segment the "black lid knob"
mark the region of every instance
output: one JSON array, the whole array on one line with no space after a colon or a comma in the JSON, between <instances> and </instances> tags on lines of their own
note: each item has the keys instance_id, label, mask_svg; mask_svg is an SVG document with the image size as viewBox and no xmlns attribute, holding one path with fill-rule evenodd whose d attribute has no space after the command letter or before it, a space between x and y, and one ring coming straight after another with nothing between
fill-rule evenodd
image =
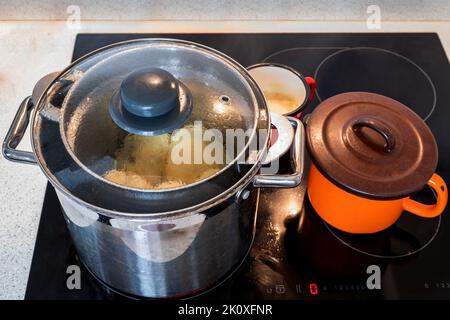
<instances>
[{"instance_id":1,"label":"black lid knob","mask_svg":"<svg viewBox=\"0 0 450 320\"><path fill-rule=\"evenodd\" d=\"M137 116L146 117L156 117L167 113L176 107L179 107L179 87L178 80L170 73L162 69L156 68L145 68L131 73L122 83L120 89L120 96L123 107L129 112Z\"/></svg>"},{"instance_id":2,"label":"black lid knob","mask_svg":"<svg viewBox=\"0 0 450 320\"><path fill-rule=\"evenodd\" d=\"M120 89L115 93L111 99L109 107L110 114L114 122L123 129L131 133L142 135L159 135L173 130L182 126L192 112L192 97L190 92L186 86L178 80L170 73L162 69L156 68L145 68L132 72L121 84Z\"/></svg>"}]
</instances>

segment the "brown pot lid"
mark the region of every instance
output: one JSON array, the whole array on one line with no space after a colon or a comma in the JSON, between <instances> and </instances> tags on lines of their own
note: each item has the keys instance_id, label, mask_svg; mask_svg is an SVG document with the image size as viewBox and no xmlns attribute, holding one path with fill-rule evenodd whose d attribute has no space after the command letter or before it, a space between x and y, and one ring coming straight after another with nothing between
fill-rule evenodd
<instances>
[{"instance_id":1,"label":"brown pot lid","mask_svg":"<svg viewBox=\"0 0 450 320\"><path fill-rule=\"evenodd\" d=\"M431 131L420 117L400 102L381 95L363 92L350 92L334 96L322 102L315 110L308 121L307 134L308 149L314 162L321 172L337 185L353 193L375 199L393 199L407 196L422 189L436 169L438 157L437 145Z\"/></svg>"}]
</instances>

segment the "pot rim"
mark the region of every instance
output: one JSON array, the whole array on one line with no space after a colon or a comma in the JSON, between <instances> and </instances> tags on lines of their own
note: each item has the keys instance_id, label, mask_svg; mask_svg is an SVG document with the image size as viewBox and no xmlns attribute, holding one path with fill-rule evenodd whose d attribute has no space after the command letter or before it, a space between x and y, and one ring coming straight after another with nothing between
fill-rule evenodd
<instances>
[{"instance_id":1,"label":"pot rim","mask_svg":"<svg viewBox=\"0 0 450 320\"><path fill-rule=\"evenodd\" d=\"M260 62L262 63L253 64L246 68L248 72L249 71L256 68L263 67L275 67L284 69L289 71L293 73L303 84L305 88L306 92L304 101L292 111L281 115L284 116L293 116L304 110L307 105L309 101L308 97L310 97L311 93L311 89L305 78L300 72L293 68L289 66L283 64L271 62Z\"/></svg>"},{"instance_id":2,"label":"pot rim","mask_svg":"<svg viewBox=\"0 0 450 320\"><path fill-rule=\"evenodd\" d=\"M95 211L99 214L112 218L123 217L131 218L137 220L145 218L159 219L163 218L187 216L212 207L224 201L237 192L240 186L245 186L257 172L261 166L261 160L268 147L270 134L266 135L263 148L259 150L258 156L253 165L243 177L230 187L218 195L208 200L189 207L170 211L154 213L141 213L117 211L103 208L87 202L73 195L42 163L45 163L39 154L36 149L36 139L35 130L36 120L38 116L38 108L34 108L31 123L31 146L40 168L51 184L77 203ZM263 93L255 81L244 67L232 58L217 50L206 46L189 41L177 39L165 38L140 38L114 43L97 49L79 58L71 63L61 71L57 75L48 85L42 93L35 105L40 106L44 97L48 91L62 76L76 65L96 54L105 50L126 44L142 42L150 40L153 42L174 42L200 48L209 51L232 64L244 77L248 81L251 88L255 90L256 99L260 96L263 109L268 110ZM160 189L154 190L154 189L124 188L124 186L111 182L99 176L83 165L67 146L65 139L62 139L67 151L75 162L84 170L96 178L100 177L101 180L118 187L128 190L150 193L181 190L187 188L203 183L219 175L225 170L237 162L240 156L246 152L252 140L257 133L256 131L258 117L254 116L254 130L248 142L240 153L226 166L217 173L203 180L178 188ZM267 112L268 133L270 131L270 113Z\"/></svg>"},{"instance_id":3,"label":"pot rim","mask_svg":"<svg viewBox=\"0 0 450 320\"><path fill-rule=\"evenodd\" d=\"M50 178L40 164L38 165L44 173L51 184L71 200L89 209L102 216L110 218L126 218L134 221L151 220L156 222L161 221L165 221L182 218L201 213L218 205L230 198L250 183L252 183L253 178L259 170L261 166L259 162L257 167L254 166L246 175L230 188L217 196L210 199L209 200L190 207L171 211L154 213L140 213L116 211L100 207L87 202L75 196L63 186L55 179Z\"/></svg>"},{"instance_id":4,"label":"pot rim","mask_svg":"<svg viewBox=\"0 0 450 320\"><path fill-rule=\"evenodd\" d=\"M331 183L338 188L353 195L358 197L363 198L370 200L381 201L388 201L397 200L409 197L410 196L417 192L421 191L425 185L421 188L420 188L415 191L401 196L391 197L374 197L366 194L356 193L353 189L349 188L344 185L339 184L339 182L333 178L324 170L318 164L312 156L311 158L311 162L323 176ZM306 147L308 151L308 154L311 155L309 147L309 143L307 143Z\"/></svg>"}]
</instances>

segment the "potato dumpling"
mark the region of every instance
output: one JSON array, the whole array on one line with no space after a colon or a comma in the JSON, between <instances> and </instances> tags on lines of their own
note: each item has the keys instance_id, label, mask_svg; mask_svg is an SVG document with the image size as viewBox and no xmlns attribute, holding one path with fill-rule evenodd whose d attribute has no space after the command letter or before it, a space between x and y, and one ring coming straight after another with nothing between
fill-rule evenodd
<instances>
[{"instance_id":1,"label":"potato dumpling","mask_svg":"<svg viewBox=\"0 0 450 320\"><path fill-rule=\"evenodd\" d=\"M116 152L116 168L121 171L132 172L147 180L151 184L157 184L162 182L163 171L170 149L170 134L165 134L158 136L146 136L132 135L130 134L124 138L122 147Z\"/></svg>"},{"instance_id":2,"label":"potato dumpling","mask_svg":"<svg viewBox=\"0 0 450 320\"><path fill-rule=\"evenodd\" d=\"M168 181L175 180L180 180L185 184L190 184L203 179L220 170L221 164L208 164L203 161L203 153L198 154L202 163L194 164L194 157L195 147L198 147L201 153L209 143L202 140L202 135L194 135L194 127L190 126L187 126L181 137L181 130L172 135L170 152L167 161L164 173ZM185 163L179 163L176 158L184 156ZM187 151L189 155L183 155L181 151ZM207 176L206 173L210 173Z\"/></svg>"},{"instance_id":3,"label":"potato dumpling","mask_svg":"<svg viewBox=\"0 0 450 320\"><path fill-rule=\"evenodd\" d=\"M115 169L107 172L104 176L104 178L115 183L131 187L145 189L153 187L146 179L137 174L130 171L120 171Z\"/></svg>"},{"instance_id":4,"label":"potato dumpling","mask_svg":"<svg viewBox=\"0 0 450 320\"><path fill-rule=\"evenodd\" d=\"M194 135L194 126L187 126L181 131L176 131L173 135L167 134L149 137L130 134L126 136L121 147L116 151L116 168L105 173L104 178L119 184L131 187L146 189L155 189L174 188L202 180L214 174L222 168L223 164L208 164L203 161L203 155L200 154L202 164L198 164L194 163L194 146L201 147L200 152L211 142L202 140L203 132ZM179 161L181 155L183 160Z\"/></svg>"}]
</instances>

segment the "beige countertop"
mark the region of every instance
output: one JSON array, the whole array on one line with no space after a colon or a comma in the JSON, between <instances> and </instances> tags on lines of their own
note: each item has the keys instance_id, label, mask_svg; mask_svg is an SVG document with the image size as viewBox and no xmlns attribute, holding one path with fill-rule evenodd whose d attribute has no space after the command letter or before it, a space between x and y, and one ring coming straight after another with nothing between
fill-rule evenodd
<instances>
[{"instance_id":1,"label":"beige countertop","mask_svg":"<svg viewBox=\"0 0 450 320\"><path fill-rule=\"evenodd\" d=\"M380 30L368 30L365 21L342 22L320 21L297 22L293 21L207 21L199 22L179 21L123 22L82 22L78 28L74 29L63 21L56 22L22 21L0 21L0 139L3 140L16 111L22 99L31 94L34 84L44 75L50 72L60 70L70 62L76 33L170 33L263 32L437 32L449 57L450 50L450 22L383 22ZM37 166L25 165L7 162L0 156L0 215L0 299L22 299L24 296L46 184L46 179ZM29 133L20 147L30 151Z\"/></svg>"}]
</instances>

